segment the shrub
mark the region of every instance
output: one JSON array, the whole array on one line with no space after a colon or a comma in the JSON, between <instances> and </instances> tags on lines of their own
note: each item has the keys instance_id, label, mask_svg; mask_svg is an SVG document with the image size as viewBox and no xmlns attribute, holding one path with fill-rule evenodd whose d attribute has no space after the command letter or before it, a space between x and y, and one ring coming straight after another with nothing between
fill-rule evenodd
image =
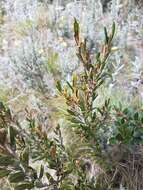
<instances>
[{"instance_id":1,"label":"shrub","mask_svg":"<svg viewBox=\"0 0 143 190\"><path fill-rule=\"evenodd\" d=\"M142 176L139 170L142 170L142 155L141 151L142 147L142 115L143 113L141 109L139 110L132 108L128 107L123 110L121 105L120 108L111 105L110 100L105 100L104 106L99 107L96 101L99 94L98 91L99 87L103 84L105 77L109 75L106 68L107 63L106 61L112 51L112 41L115 31L115 24L113 24L111 34L108 34L107 30L108 29L104 28L105 36L105 42L103 46L102 51L96 55L96 60L92 61L88 50L86 46L86 40L83 42L80 41L79 30L79 25L75 20L75 38L78 48L78 52L77 54L81 61L83 65L83 73L77 75L73 75L72 83L67 82L67 84L63 88L58 81L58 88L60 92L65 98L68 107L67 112L69 114L68 119L72 124L72 127L74 127L76 132L82 136L90 145L93 152L93 156L103 170L107 175L102 175L98 178L97 176L97 183L101 189L110 189L118 187L122 184L129 189L142 189ZM132 169L131 164L133 167Z\"/></svg>"},{"instance_id":2,"label":"shrub","mask_svg":"<svg viewBox=\"0 0 143 190\"><path fill-rule=\"evenodd\" d=\"M36 188L40 189L75 190L104 190L119 189L121 185L129 189L135 189L142 190L142 173L143 159L142 148L143 132L142 128L143 116L143 110L132 107L123 108L121 103L117 106L112 105L112 99L106 99L102 105L98 105L99 90L104 83L105 79L110 76L107 67L108 59L113 50L112 42L115 32L115 24L114 22L110 33L104 28L105 37L104 42L95 57L91 56L87 46L87 39L82 40L80 34L80 26L75 18L74 25L74 36L77 47L77 55L82 65L82 71L73 74L71 82L67 81L63 84L57 80L57 88L60 96L64 98L67 108L65 117L71 130L80 138L80 142L87 145L84 148L84 154L81 152L75 156L74 151L65 143L60 124L56 127L53 133L48 134L46 129L42 127L42 123L38 124L31 114L27 114L28 130L23 129L19 123L7 108L1 102L0 107L0 177L7 177L10 184L15 190L19 190ZM99 169L98 173L89 177L88 174L96 163ZM34 163L39 164L40 161L40 165L39 169L34 168Z\"/></svg>"}]
</instances>

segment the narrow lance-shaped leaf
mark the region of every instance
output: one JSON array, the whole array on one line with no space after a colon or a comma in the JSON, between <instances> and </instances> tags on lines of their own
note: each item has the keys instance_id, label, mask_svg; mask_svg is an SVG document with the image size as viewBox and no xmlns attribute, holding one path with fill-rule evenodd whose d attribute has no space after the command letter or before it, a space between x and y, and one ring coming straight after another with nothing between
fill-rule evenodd
<instances>
[{"instance_id":1,"label":"narrow lance-shaped leaf","mask_svg":"<svg viewBox=\"0 0 143 190\"><path fill-rule=\"evenodd\" d=\"M0 144L3 145L5 144L6 140L7 132L5 128L1 128L0 131Z\"/></svg>"},{"instance_id":2,"label":"narrow lance-shaped leaf","mask_svg":"<svg viewBox=\"0 0 143 190\"><path fill-rule=\"evenodd\" d=\"M20 159L23 165L28 166L29 162L29 149L30 148L26 147L21 154Z\"/></svg>"},{"instance_id":3,"label":"narrow lance-shaped leaf","mask_svg":"<svg viewBox=\"0 0 143 190\"><path fill-rule=\"evenodd\" d=\"M66 82L72 91L74 92L74 90L71 84L67 81Z\"/></svg>"},{"instance_id":4,"label":"narrow lance-shaped leaf","mask_svg":"<svg viewBox=\"0 0 143 190\"><path fill-rule=\"evenodd\" d=\"M11 147L15 149L16 147L16 143L15 136L16 138L16 133L15 129L11 126L10 125L9 129L10 143Z\"/></svg>"},{"instance_id":5,"label":"narrow lance-shaped leaf","mask_svg":"<svg viewBox=\"0 0 143 190\"><path fill-rule=\"evenodd\" d=\"M56 88L60 91L58 92L62 92L62 89L60 81L57 81Z\"/></svg>"},{"instance_id":6,"label":"narrow lance-shaped leaf","mask_svg":"<svg viewBox=\"0 0 143 190\"><path fill-rule=\"evenodd\" d=\"M51 182L51 184L55 182L54 178L48 173L46 173L46 176L49 182L50 184Z\"/></svg>"},{"instance_id":7,"label":"narrow lance-shaped leaf","mask_svg":"<svg viewBox=\"0 0 143 190\"><path fill-rule=\"evenodd\" d=\"M11 171L5 168L0 168L0 178L2 178L8 176L8 175Z\"/></svg>"},{"instance_id":8,"label":"narrow lance-shaped leaf","mask_svg":"<svg viewBox=\"0 0 143 190\"><path fill-rule=\"evenodd\" d=\"M74 21L74 37L77 44L78 46L79 42L79 24L75 18Z\"/></svg>"},{"instance_id":9,"label":"narrow lance-shaped leaf","mask_svg":"<svg viewBox=\"0 0 143 190\"><path fill-rule=\"evenodd\" d=\"M31 182L27 182L29 181L18 184L14 186L14 190L23 190L32 189L34 186L35 185Z\"/></svg>"},{"instance_id":10,"label":"narrow lance-shaped leaf","mask_svg":"<svg viewBox=\"0 0 143 190\"><path fill-rule=\"evenodd\" d=\"M96 59L97 61L101 61L100 58L100 53L99 51L96 55Z\"/></svg>"},{"instance_id":11,"label":"narrow lance-shaped leaf","mask_svg":"<svg viewBox=\"0 0 143 190\"><path fill-rule=\"evenodd\" d=\"M108 33L106 27L104 27L105 40L105 43L108 44L109 36L108 38Z\"/></svg>"},{"instance_id":12,"label":"narrow lance-shaped leaf","mask_svg":"<svg viewBox=\"0 0 143 190\"><path fill-rule=\"evenodd\" d=\"M41 179L43 177L44 173L44 167L45 166L41 165L40 170L39 179Z\"/></svg>"},{"instance_id":13,"label":"narrow lance-shaped leaf","mask_svg":"<svg viewBox=\"0 0 143 190\"><path fill-rule=\"evenodd\" d=\"M9 182L12 183L17 183L23 181L25 176L23 172L21 171L14 171L10 173L8 177Z\"/></svg>"},{"instance_id":14,"label":"narrow lance-shaped leaf","mask_svg":"<svg viewBox=\"0 0 143 190\"><path fill-rule=\"evenodd\" d=\"M67 109L67 111L70 115L75 116L76 114L76 113L69 109Z\"/></svg>"},{"instance_id":15,"label":"narrow lance-shaped leaf","mask_svg":"<svg viewBox=\"0 0 143 190\"><path fill-rule=\"evenodd\" d=\"M112 27L112 31L110 37L110 42L111 42L115 34L116 27L115 22L113 22Z\"/></svg>"},{"instance_id":16,"label":"narrow lance-shaped leaf","mask_svg":"<svg viewBox=\"0 0 143 190\"><path fill-rule=\"evenodd\" d=\"M13 165L16 161L12 156L8 156L4 155L6 156L0 156L0 166L4 166Z\"/></svg>"},{"instance_id":17,"label":"narrow lance-shaped leaf","mask_svg":"<svg viewBox=\"0 0 143 190\"><path fill-rule=\"evenodd\" d=\"M72 76L72 86L75 87L76 86L77 78L78 80L77 75L77 74L74 73Z\"/></svg>"}]
</instances>

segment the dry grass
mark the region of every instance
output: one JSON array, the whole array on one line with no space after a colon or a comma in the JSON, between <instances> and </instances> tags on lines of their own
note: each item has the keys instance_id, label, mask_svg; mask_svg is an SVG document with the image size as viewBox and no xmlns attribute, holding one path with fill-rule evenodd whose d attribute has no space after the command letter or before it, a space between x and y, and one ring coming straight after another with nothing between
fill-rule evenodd
<instances>
[{"instance_id":1,"label":"dry grass","mask_svg":"<svg viewBox=\"0 0 143 190\"><path fill-rule=\"evenodd\" d=\"M143 146L141 145L137 145L132 147L132 149L130 149L126 146L124 145L121 145L117 146L113 146L112 150L110 152L110 161L108 159L108 162L110 162L112 169L112 172L110 169L110 172L102 172L99 177L99 182L101 185L101 180L104 185L109 190L119 189L121 185L125 187L129 190L143 190Z\"/></svg>"}]
</instances>

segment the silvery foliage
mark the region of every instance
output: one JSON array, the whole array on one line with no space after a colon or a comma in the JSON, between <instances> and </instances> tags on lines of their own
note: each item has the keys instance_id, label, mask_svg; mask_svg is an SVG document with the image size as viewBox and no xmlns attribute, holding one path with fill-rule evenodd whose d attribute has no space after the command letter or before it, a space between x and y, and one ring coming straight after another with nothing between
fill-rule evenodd
<instances>
[{"instance_id":1,"label":"silvery foliage","mask_svg":"<svg viewBox=\"0 0 143 190\"><path fill-rule=\"evenodd\" d=\"M39 85L46 89L52 89L54 82L50 73L47 72L43 67L46 57L39 53L39 50L46 48L51 48L54 52L58 53L58 60L55 61L60 70L62 77L70 80L71 73L79 67L79 63L75 55L75 46L73 38L73 18L75 17L79 20L83 37L87 37L89 49L93 52L97 51L99 45L99 41L103 40L103 33L101 29L104 26L110 27L114 19L117 24L117 28L115 44L119 49L111 59L111 66L108 68L113 70L112 79L110 83L110 89L122 88L122 89L130 92L134 91L134 83L135 79L141 77L142 67L138 64L143 61L142 52L142 48L143 22L142 7L135 5L134 1L126 0L125 1L121 0L71 0L67 1L61 0L32 0L34 1L26 0L27 1L19 0L5 0L5 7L7 11L7 16L11 23L18 23L27 19L31 20L32 26L28 30L25 36L19 39L15 36L11 46L7 46L12 67L18 68L18 73L21 73L27 85L34 88ZM42 15L39 8L44 6L46 14L47 24L42 30L37 27L37 15ZM28 64L32 64L33 69L29 69L25 60L28 60ZM8 33L7 41L10 41L12 37ZM34 78L35 73L42 78ZM13 66L14 61L18 67ZM133 68L139 67L138 71ZM37 59L35 62L35 55Z\"/></svg>"}]
</instances>

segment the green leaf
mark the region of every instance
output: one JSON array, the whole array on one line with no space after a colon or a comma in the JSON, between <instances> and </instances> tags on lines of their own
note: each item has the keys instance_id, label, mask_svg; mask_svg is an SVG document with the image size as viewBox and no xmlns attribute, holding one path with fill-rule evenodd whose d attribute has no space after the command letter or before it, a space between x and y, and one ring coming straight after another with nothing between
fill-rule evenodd
<instances>
[{"instance_id":1,"label":"green leaf","mask_svg":"<svg viewBox=\"0 0 143 190\"><path fill-rule=\"evenodd\" d=\"M8 176L11 171L7 169L1 168L0 169L0 178L2 178Z\"/></svg>"},{"instance_id":2,"label":"green leaf","mask_svg":"<svg viewBox=\"0 0 143 190\"><path fill-rule=\"evenodd\" d=\"M112 27L112 32L110 38L110 42L111 42L115 34L115 31L116 27L115 22L113 22Z\"/></svg>"},{"instance_id":3,"label":"green leaf","mask_svg":"<svg viewBox=\"0 0 143 190\"><path fill-rule=\"evenodd\" d=\"M30 121L30 125L29 125L31 129L34 129L35 127L35 119L31 119Z\"/></svg>"},{"instance_id":4,"label":"green leaf","mask_svg":"<svg viewBox=\"0 0 143 190\"><path fill-rule=\"evenodd\" d=\"M121 118L120 122L122 126L125 122L125 119L123 118Z\"/></svg>"},{"instance_id":5,"label":"green leaf","mask_svg":"<svg viewBox=\"0 0 143 190\"><path fill-rule=\"evenodd\" d=\"M15 138L17 134L16 130L11 126L9 128L10 144L12 148L13 146L15 149L16 143L16 142Z\"/></svg>"},{"instance_id":6,"label":"green leaf","mask_svg":"<svg viewBox=\"0 0 143 190\"><path fill-rule=\"evenodd\" d=\"M75 17L74 22L74 34L75 40L78 45L79 42L79 24L76 19Z\"/></svg>"},{"instance_id":7,"label":"green leaf","mask_svg":"<svg viewBox=\"0 0 143 190\"><path fill-rule=\"evenodd\" d=\"M18 184L14 186L14 190L23 190L32 189L34 186L35 185L31 182L26 181L28 182L26 182L25 180L25 182Z\"/></svg>"},{"instance_id":8,"label":"green leaf","mask_svg":"<svg viewBox=\"0 0 143 190\"><path fill-rule=\"evenodd\" d=\"M95 90L92 95L92 101L94 101L98 96L97 92Z\"/></svg>"},{"instance_id":9,"label":"green leaf","mask_svg":"<svg viewBox=\"0 0 143 190\"><path fill-rule=\"evenodd\" d=\"M96 60L99 61L100 57L100 53L99 51L96 55Z\"/></svg>"},{"instance_id":10,"label":"green leaf","mask_svg":"<svg viewBox=\"0 0 143 190\"><path fill-rule=\"evenodd\" d=\"M84 112L86 111L86 108L84 98L80 96L80 100L79 103L81 111Z\"/></svg>"},{"instance_id":11,"label":"green leaf","mask_svg":"<svg viewBox=\"0 0 143 190\"><path fill-rule=\"evenodd\" d=\"M106 99L108 100L105 100L105 107L108 108L110 104L110 98Z\"/></svg>"},{"instance_id":12,"label":"green leaf","mask_svg":"<svg viewBox=\"0 0 143 190\"><path fill-rule=\"evenodd\" d=\"M94 90L97 90L104 82L104 80L102 80L95 86Z\"/></svg>"},{"instance_id":13,"label":"green leaf","mask_svg":"<svg viewBox=\"0 0 143 190\"><path fill-rule=\"evenodd\" d=\"M49 164L49 168L52 169L56 169L57 165L55 161L49 159L48 164Z\"/></svg>"},{"instance_id":14,"label":"green leaf","mask_svg":"<svg viewBox=\"0 0 143 190\"><path fill-rule=\"evenodd\" d=\"M76 115L75 112L71 111L72 110L67 109L67 111L70 115L75 116Z\"/></svg>"},{"instance_id":15,"label":"green leaf","mask_svg":"<svg viewBox=\"0 0 143 190\"><path fill-rule=\"evenodd\" d=\"M109 142L111 145L116 144L116 140L118 140L114 137L113 137L109 139Z\"/></svg>"},{"instance_id":16,"label":"green leaf","mask_svg":"<svg viewBox=\"0 0 143 190\"><path fill-rule=\"evenodd\" d=\"M20 160L24 166L28 166L29 164L29 149L27 146L23 151L20 156Z\"/></svg>"},{"instance_id":17,"label":"green leaf","mask_svg":"<svg viewBox=\"0 0 143 190\"><path fill-rule=\"evenodd\" d=\"M67 81L66 82L72 91L74 92L74 90L71 84Z\"/></svg>"},{"instance_id":18,"label":"green leaf","mask_svg":"<svg viewBox=\"0 0 143 190\"><path fill-rule=\"evenodd\" d=\"M54 178L48 173L46 173L46 176L49 182L50 184L51 182L51 184L55 182Z\"/></svg>"},{"instance_id":19,"label":"green leaf","mask_svg":"<svg viewBox=\"0 0 143 190\"><path fill-rule=\"evenodd\" d=\"M23 181L25 176L23 172L21 171L14 171L10 173L8 177L9 182L12 183L17 183Z\"/></svg>"},{"instance_id":20,"label":"green leaf","mask_svg":"<svg viewBox=\"0 0 143 190\"><path fill-rule=\"evenodd\" d=\"M134 119L137 120L139 120L139 113L137 111L134 115Z\"/></svg>"},{"instance_id":21,"label":"green leaf","mask_svg":"<svg viewBox=\"0 0 143 190\"><path fill-rule=\"evenodd\" d=\"M123 113L127 115L129 113L129 109L127 108L126 107L123 111Z\"/></svg>"},{"instance_id":22,"label":"green leaf","mask_svg":"<svg viewBox=\"0 0 143 190\"><path fill-rule=\"evenodd\" d=\"M40 170L39 179L41 179L43 177L44 173L44 166L42 164Z\"/></svg>"},{"instance_id":23,"label":"green leaf","mask_svg":"<svg viewBox=\"0 0 143 190\"><path fill-rule=\"evenodd\" d=\"M72 123L81 124L79 123L83 124L83 122L81 122L78 118L74 117L70 117L72 118L69 118L69 121Z\"/></svg>"},{"instance_id":24,"label":"green leaf","mask_svg":"<svg viewBox=\"0 0 143 190\"><path fill-rule=\"evenodd\" d=\"M105 43L108 44L109 37L108 36L107 28L105 26L104 28L105 39Z\"/></svg>"},{"instance_id":25,"label":"green leaf","mask_svg":"<svg viewBox=\"0 0 143 190\"><path fill-rule=\"evenodd\" d=\"M16 160L10 156L7 156L3 155L5 156L0 156L0 166L4 166L13 165L15 164Z\"/></svg>"},{"instance_id":26,"label":"green leaf","mask_svg":"<svg viewBox=\"0 0 143 190\"><path fill-rule=\"evenodd\" d=\"M76 19L75 17L74 20L74 32L77 33L79 32L79 24Z\"/></svg>"},{"instance_id":27,"label":"green leaf","mask_svg":"<svg viewBox=\"0 0 143 190\"><path fill-rule=\"evenodd\" d=\"M62 92L62 89L60 81L57 81L56 88L60 91L58 92Z\"/></svg>"},{"instance_id":28,"label":"green leaf","mask_svg":"<svg viewBox=\"0 0 143 190\"><path fill-rule=\"evenodd\" d=\"M6 129L2 127L1 129L0 127L0 144L3 145L5 144L7 136L7 130Z\"/></svg>"},{"instance_id":29,"label":"green leaf","mask_svg":"<svg viewBox=\"0 0 143 190\"><path fill-rule=\"evenodd\" d=\"M97 110L103 117L104 112L99 108L97 108Z\"/></svg>"}]
</instances>

